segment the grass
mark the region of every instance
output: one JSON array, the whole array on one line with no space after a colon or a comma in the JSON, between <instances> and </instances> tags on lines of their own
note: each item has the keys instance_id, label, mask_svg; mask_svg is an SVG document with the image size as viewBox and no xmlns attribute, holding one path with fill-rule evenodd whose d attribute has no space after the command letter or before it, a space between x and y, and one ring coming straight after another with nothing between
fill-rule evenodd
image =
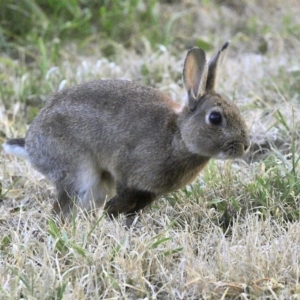
<instances>
[{"instance_id":1,"label":"grass","mask_svg":"<svg viewBox=\"0 0 300 300\"><path fill-rule=\"evenodd\" d=\"M203 47L210 55L228 39L232 41L227 60L221 71L218 90L233 99L241 109L251 133L252 145L250 153L243 161L212 161L192 184L157 201L136 218L132 227L126 228L124 218L115 221L107 220L100 209L97 216L80 214L64 225L50 217L51 204L55 198L53 187L23 160L0 153L0 299L298 299L300 295L300 215L300 137L299 133L300 85L299 47L300 41L300 4L296 1L237 1L233 0L197 1L63 1L24 1L20 4L10 0L0 4L0 144L8 138L24 136L28 126L52 93L62 88L97 78L126 78L156 87L171 95L174 100L180 102L184 96L181 75L183 61L187 48L196 45Z\"/></svg>"},{"instance_id":2,"label":"grass","mask_svg":"<svg viewBox=\"0 0 300 300\"><path fill-rule=\"evenodd\" d=\"M47 48L51 49L52 62L57 58L59 45L64 44L76 37L80 45L85 46L93 41L98 43L103 52L107 55L111 55L115 52L114 44L121 43L125 47L137 47L145 35L150 43L164 43L171 39L170 31L174 20L171 18L165 30L161 30L161 14L159 10L159 4L157 0L149 0L151 1L139 0L120 1L104 0L99 1L91 0L71 0L55 1L45 0L39 1L31 0L18 3L14 0L10 0L0 4L0 32L2 40L2 50L9 52L21 49L26 52L28 59L34 59L36 51L40 48L40 41L46 42ZM105 43L101 42L105 39Z\"/></svg>"}]
</instances>

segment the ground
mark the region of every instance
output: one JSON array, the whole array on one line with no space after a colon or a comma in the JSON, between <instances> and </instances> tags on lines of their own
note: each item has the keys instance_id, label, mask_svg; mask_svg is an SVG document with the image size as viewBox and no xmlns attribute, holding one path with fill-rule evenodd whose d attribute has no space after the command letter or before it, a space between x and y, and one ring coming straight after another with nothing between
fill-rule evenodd
<instances>
[{"instance_id":1,"label":"ground","mask_svg":"<svg viewBox=\"0 0 300 300\"><path fill-rule=\"evenodd\" d=\"M135 219L131 228L126 227L124 218L109 220L101 210L95 215L80 214L64 224L59 223L50 216L51 205L55 198L53 187L24 160L0 153L0 299L291 299L300 299L300 223L299 219L300 199L300 133L300 2L291 0L259 1L155 1L151 0L151 13L157 16L162 32L155 31L155 20L151 18L149 28L139 20L140 26L131 26L127 19L122 19L127 36L121 41L122 34L108 23L109 10L102 7L100 11L106 25L102 32L86 33L83 40L73 39L63 42L64 29L58 32L61 36L52 40L36 36L33 27L27 38L31 41L21 45L20 40L7 39L10 49L2 47L0 61L0 143L11 137L23 137L29 124L52 93L62 88L93 79L113 78L134 80L160 89L180 103L185 96L181 75L186 50L195 45L204 48L210 57L226 40L231 40L228 56L219 74L218 89L238 105L245 119L251 135L252 145L248 156L235 161L212 161L192 184L158 200ZM35 1L30 1L43 24L49 19L39 10ZM147 8L145 1L136 1L137 17ZM66 28L73 28L72 35L81 29L70 25Z\"/></svg>"}]
</instances>

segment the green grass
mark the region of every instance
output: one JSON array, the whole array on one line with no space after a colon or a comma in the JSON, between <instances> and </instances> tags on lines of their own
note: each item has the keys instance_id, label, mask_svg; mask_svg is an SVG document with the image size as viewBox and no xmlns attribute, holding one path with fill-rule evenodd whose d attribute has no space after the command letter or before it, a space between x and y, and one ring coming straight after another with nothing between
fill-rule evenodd
<instances>
[{"instance_id":1,"label":"green grass","mask_svg":"<svg viewBox=\"0 0 300 300\"><path fill-rule=\"evenodd\" d=\"M126 228L124 219L113 221L107 219L100 210L97 216L80 214L63 225L50 217L51 204L55 197L52 186L22 160L1 153L0 160L0 299L219 299L297 299L300 294L299 276L300 266L300 133L300 73L299 68L300 4L296 1L197 1L89 1L85 0L59 1L7 1L0 3L0 144L8 138L24 136L28 126L52 93L60 89L93 79L110 78L126 78L153 86L171 95L174 100L180 102L184 95L181 75L183 60L187 49L196 45L206 50L209 56L228 39L232 41L227 61L221 71L218 90L226 94L238 104L250 129L252 140L251 152L243 161L212 161L192 184L157 201L134 220L132 227Z\"/></svg>"},{"instance_id":2,"label":"green grass","mask_svg":"<svg viewBox=\"0 0 300 300\"><path fill-rule=\"evenodd\" d=\"M145 1L141 0L120 1L104 0L99 1L91 0L70 0L59 1L47 0L39 1L31 0L18 2L14 0L11 0L0 3L0 17L1 49L10 52L22 48L31 59L35 59L36 51L40 50L40 41L44 42L48 49L51 49L51 54L53 61L57 58L59 45L64 45L75 38L82 47L93 42L98 45L106 55L111 55L115 53L114 45L119 43L126 47L138 47L145 37L151 44L162 43L167 43L172 40L171 36L172 25L177 19L171 16L167 21L167 25L162 31L162 25L164 20L158 0Z\"/></svg>"}]
</instances>

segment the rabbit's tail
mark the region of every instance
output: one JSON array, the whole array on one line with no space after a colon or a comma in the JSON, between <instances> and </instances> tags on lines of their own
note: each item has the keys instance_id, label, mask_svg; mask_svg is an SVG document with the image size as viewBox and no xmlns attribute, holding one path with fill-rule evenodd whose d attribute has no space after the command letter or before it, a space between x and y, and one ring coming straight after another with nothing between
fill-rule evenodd
<instances>
[{"instance_id":1,"label":"rabbit's tail","mask_svg":"<svg viewBox=\"0 0 300 300\"><path fill-rule=\"evenodd\" d=\"M25 149L25 139L23 138L15 138L17 139L12 139L7 141L7 142L2 145L3 148L6 153L14 155L26 159L28 156L28 154L26 150Z\"/></svg>"}]
</instances>

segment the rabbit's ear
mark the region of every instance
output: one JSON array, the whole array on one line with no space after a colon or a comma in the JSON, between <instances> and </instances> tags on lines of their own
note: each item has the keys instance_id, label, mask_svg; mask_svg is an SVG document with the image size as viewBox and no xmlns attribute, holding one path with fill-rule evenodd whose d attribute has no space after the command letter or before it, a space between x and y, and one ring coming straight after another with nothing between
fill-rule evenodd
<instances>
[{"instance_id":1,"label":"rabbit's ear","mask_svg":"<svg viewBox=\"0 0 300 300\"><path fill-rule=\"evenodd\" d=\"M189 106L192 107L195 105L197 99L203 95L205 91L207 75L208 73L208 66L205 53L202 49L195 47L188 51L185 61L184 65L183 74L183 80L185 88L188 92Z\"/></svg>"},{"instance_id":2,"label":"rabbit's ear","mask_svg":"<svg viewBox=\"0 0 300 300\"><path fill-rule=\"evenodd\" d=\"M208 76L206 85L206 89L207 91L211 91L215 89L216 84L217 80L217 76L218 68L222 63L226 54L227 51L226 50L228 47L230 42L228 40L211 60L210 59L209 65Z\"/></svg>"}]
</instances>

